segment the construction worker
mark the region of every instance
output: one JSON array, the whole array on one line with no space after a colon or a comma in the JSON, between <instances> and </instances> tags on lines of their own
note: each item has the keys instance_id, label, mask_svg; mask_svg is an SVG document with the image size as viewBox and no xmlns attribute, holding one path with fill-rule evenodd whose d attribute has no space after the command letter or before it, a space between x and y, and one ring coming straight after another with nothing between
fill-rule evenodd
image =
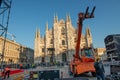
<instances>
[{"instance_id":1,"label":"construction worker","mask_svg":"<svg viewBox=\"0 0 120 80\"><path fill-rule=\"evenodd\" d=\"M100 58L96 58L96 60L94 64L94 65L96 72L97 80L101 80L99 79L105 80L105 75L104 74L105 72L102 62L100 62Z\"/></svg>"},{"instance_id":2,"label":"construction worker","mask_svg":"<svg viewBox=\"0 0 120 80\"><path fill-rule=\"evenodd\" d=\"M4 79L6 79L6 75L8 79L9 78L10 72L10 67L8 65L4 70Z\"/></svg>"}]
</instances>

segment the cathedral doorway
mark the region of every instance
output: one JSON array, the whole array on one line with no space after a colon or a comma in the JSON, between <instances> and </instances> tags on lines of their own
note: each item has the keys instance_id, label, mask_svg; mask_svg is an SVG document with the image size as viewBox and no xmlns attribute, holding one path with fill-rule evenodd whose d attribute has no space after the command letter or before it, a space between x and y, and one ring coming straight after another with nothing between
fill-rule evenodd
<instances>
[{"instance_id":1,"label":"cathedral doorway","mask_svg":"<svg viewBox=\"0 0 120 80\"><path fill-rule=\"evenodd\" d=\"M48 52L50 56L50 63L54 63L55 61L55 54L54 53L55 49L53 48L48 48Z\"/></svg>"},{"instance_id":2,"label":"cathedral doorway","mask_svg":"<svg viewBox=\"0 0 120 80\"><path fill-rule=\"evenodd\" d=\"M67 58L65 57L67 57L65 52L64 54L63 52L62 57L62 62L66 62L67 60Z\"/></svg>"},{"instance_id":3,"label":"cathedral doorway","mask_svg":"<svg viewBox=\"0 0 120 80\"><path fill-rule=\"evenodd\" d=\"M45 62L45 58L43 56L42 58L42 62Z\"/></svg>"},{"instance_id":4,"label":"cathedral doorway","mask_svg":"<svg viewBox=\"0 0 120 80\"><path fill-rule=\"evenodd\" d=\"M53 60L53 56L51 54L50 58L50 62L53 63L54 61Z\"/></svg>"}]
</instances>

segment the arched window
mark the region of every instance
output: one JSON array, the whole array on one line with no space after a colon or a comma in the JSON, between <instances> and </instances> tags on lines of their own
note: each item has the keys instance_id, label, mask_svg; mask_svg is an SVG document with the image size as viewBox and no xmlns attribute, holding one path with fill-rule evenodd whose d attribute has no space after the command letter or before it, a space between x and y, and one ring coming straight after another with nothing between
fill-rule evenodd
<instances>
[{"instance_id":1,"label":"arched window","mask_svg":"<svg viewBox=\"0 0 120 80\"><path fill-rule=\"evenodd\" d=\"M74 42L77 42L77 38L74 38Z\"/></svg>"},{"instance_id":2,"label":"arched window","mask_svg":"<svg viewBox=\"0 0 120 80\"><path fill-rule=\"evenodd\" d=\"M51 39L50 42L50 44L53 44L53 39Z\"/></svg>"},{"instance_id":3,"label":"arched window","mask_svg":"<svg viewBox=\"0 0 120 80\"><path fill-rule=\"evenodd\" d=\"M42 48L42 52L46 51L44 50L46 49Z\"/></svg>"},{"instance_id":4,"label":"arched window","mask_svg":"<svg viewBox=\"0 0 120 80\"><path fill-rule=\"evenodd\" d=\"M65 40L62 40L62 45L65 45Z\"/></svg>"},{"instance_id":5,"label":"arched window","mask_svg":"<svg viewBox=\"0 0 120 80\"><path fill-rule=\"evenodd\" d=\"M64 35L65 35L65 28L62 28L61 30L61 34Z\"/></svg>"}]
</instances>

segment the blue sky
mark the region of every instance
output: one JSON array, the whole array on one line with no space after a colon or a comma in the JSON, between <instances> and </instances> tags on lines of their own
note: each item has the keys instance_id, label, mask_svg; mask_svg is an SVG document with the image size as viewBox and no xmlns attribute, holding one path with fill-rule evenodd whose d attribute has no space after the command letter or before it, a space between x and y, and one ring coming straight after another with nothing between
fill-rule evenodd
<instances>
[{"instance_id":1,"label":"blue sky","mask_svg":"<svg viewBox=\"0 0 120 80\"><path fill-rule=\"evenodd\" d=\"M80 12L85 12L85 11L88 5L89 7L89 11L90 13L92 9L95 5L96 6L95 13L94 11L95 18L91 19L85 20L83 24L83 33L84 35L85 28L89 26L90 27L93 39L93 43L94 47L103 47L105 46L104 41L104 39L107 35L112 34L119 34L120 32L120 0L13 0L12 5L11 11L9 24L8 28L8 32L13 34L17 37L15 39L17 43L23 44L23 45L34 49L34 41L36 28L38 27L40 30L41 35L44 35L46 22L48 22L48 25L50 29L53 25L53 22L54 14L57 14L59 20L62 19L66 20L66 14L69 14L71 18L73 26L76 27L77 27L78 14Z\"/></svg>"}]
</instances>

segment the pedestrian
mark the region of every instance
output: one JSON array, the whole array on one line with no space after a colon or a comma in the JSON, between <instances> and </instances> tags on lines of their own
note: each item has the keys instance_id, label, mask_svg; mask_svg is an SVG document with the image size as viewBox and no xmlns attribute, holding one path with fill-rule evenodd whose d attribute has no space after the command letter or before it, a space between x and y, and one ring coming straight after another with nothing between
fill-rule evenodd
<instances>
[{"instance_id":1,"label":"pedestrian","mask_svg":"<svg viewBox=\"0 0 120 80\"><path fill-rule=\"evenodd\" d=\"M20 65L20 69L22 69L22 62Z\"/></svg>"},{"instance_id":2,"label":"pedestrian","mask_svg":"<svg viewBox=\"0 0 120 80\"><path fill-rule=\"evenodd\" d=\"M104 67L102 62L100 62L100 58L97 58L94 64L94 65L96 72L97 80L101 80L99 79L105 80L105 75L104 74L105 72Z\"/></svg>"},{"instance_id":3,"label":"pedestrian","mask_svg":"<svg viewBox=\"0 0 120 80\"><path fill-rule=\"evenodd\" d=\"M10 72L10 67L8 65L4 70L4 79L6 79L6 75L8 79L9 78Z\"/></svg>"},{"instance_id":4,"label":"pedestrian","mask_svg":"<svg viewBox=\"0 0 120 80\"><path fill-rule=\"evenodd\" d=\"M61 80L63 79L63 72L61 70Z\"/></svg>"}]
</instances>

